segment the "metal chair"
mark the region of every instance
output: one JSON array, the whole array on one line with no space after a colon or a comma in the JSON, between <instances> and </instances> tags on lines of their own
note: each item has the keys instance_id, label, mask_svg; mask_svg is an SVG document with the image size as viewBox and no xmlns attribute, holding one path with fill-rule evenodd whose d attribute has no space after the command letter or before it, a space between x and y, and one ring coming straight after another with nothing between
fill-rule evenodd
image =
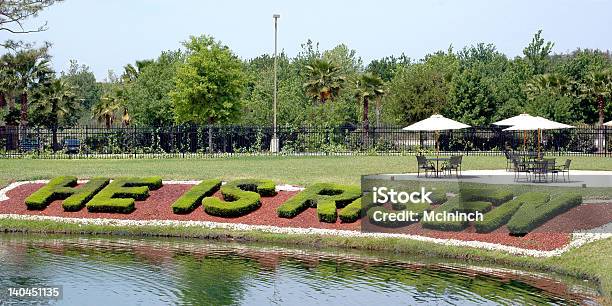
<instances>
[{"instance_id":1,"label":"metal chair","mask_svg":"<svg viewBox=\"0 0 612 306\"><path fill-rule=\"evenodd\" d=\"M557 173L561 173L565 183L566 179L565 174L567 174L567 181L569 181L569 173L570 169L571 161L570 159L566 159L565 163L559 167L556 167L556 169Z\"/></svg>"},{"instance_id":2,"label":"metal chair","mask_svg":"<svg viewBox=\"0 0 612 306\"><path fill-rule=\"evenodd\" d=\"M426 157L422 155L418 155L416 156L417 162L417 177L420 177L420 171L424 169L425 175L426 178L428 173L430 171L436 171L436 169L432 162L428 162Z\"/></svg>"},{"instance_id":3,"label":"metal chair","mask_svg":"<svg viewBox=\"0 0 612 306\"><path fill-rule=\"evenodd\" d=\"M520 173L525 173L526 175L526 179L529 180L530 171L526 164L524 162L520 161L516 158L513 158L512 161L514 176L514 181L519 181L520 179Z\"/></svg>"},{"instance_id":4,"label":"metal chair","mask_svg":"<svg viewBox=\"0 0 612 306\"><path fill-rule=\"evenodd\" d=\"M450 176L452 175L452 171L454 170L456 174L457 178L458 177L460 176L461 168L462 156L451 156L449 160L446 164L442 166L442 171L446 173Z\"/></svg>"}]
</instances>

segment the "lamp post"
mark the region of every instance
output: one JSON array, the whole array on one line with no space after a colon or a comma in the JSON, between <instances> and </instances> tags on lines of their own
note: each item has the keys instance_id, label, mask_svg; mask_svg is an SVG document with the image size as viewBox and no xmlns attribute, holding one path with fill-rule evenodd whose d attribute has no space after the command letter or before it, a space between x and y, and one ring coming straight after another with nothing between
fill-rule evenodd
<instances>
[{"instance_id":1,"label":"lamp post","mask_svg":"<svg viewBox=\"0 0 612 306\"><path fill-rule=\"evenodd\" d=\"M271 142L270 151L273 153L277 153L279 150L279 140L277 137L277 38L278 18L280 18L280 14L273 14L274 24L275 35L274 40L274 82L273 105L273 136Z\"/></svg>"}]
</instances>

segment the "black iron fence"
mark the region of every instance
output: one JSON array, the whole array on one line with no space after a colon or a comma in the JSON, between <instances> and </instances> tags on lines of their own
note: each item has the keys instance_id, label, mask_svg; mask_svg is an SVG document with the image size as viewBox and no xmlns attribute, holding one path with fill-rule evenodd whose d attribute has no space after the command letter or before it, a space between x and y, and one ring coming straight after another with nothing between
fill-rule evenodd
<instances>
[{"instance_id":1,"label":"black iron fence","mask_svg":"<svg viewBox=\"0 0 612 306\"><path fill-rule=\"evenodd\" d=\"M270 154L270 145L273 134L273 127L229 126L187 126L143 127L77 127L60 129L0 127L0 158L22 157L39 158L131 158L200 157L241 154ZM434 151L459 153L469 155L495 155L507 150L537 150L537 131L523 131L506 132L497 127L481 127L450 131L434 132L404 132L401 127L385 126L364 131L360 127L348 125L336 127L278 127L277 134L280 144L280 154L311 155L342 154L411 154ZM608 155L612 145L612 135L607 128L582 127L574 129L542 131L540 148L548 154L583 155Z\"/></svg>"}]
</instances>

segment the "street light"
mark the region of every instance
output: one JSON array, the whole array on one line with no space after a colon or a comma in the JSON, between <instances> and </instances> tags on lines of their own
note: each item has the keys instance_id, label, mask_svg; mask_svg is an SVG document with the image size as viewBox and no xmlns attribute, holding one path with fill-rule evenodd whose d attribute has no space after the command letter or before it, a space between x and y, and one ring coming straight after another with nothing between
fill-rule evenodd
<instances>
[{"instance_id":1,"label":"street light","mask_svg":"<svg viewBox=\"0 0 612 306\"><path fill-rule=\"evenodd\" d=\"M275 33L274 44L274 82L273 105L273 136L271 142L270 150L273 154L279 152L279 140L277 137L277 28L278 20L281 16L278 14L273 14L274 24L274 29Z\"/></svg>"}]
</instances>

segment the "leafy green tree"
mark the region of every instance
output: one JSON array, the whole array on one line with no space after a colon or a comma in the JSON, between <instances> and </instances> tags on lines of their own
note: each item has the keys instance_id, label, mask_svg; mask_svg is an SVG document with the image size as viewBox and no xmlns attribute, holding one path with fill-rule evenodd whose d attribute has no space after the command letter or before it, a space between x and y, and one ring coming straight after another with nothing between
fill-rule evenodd
<instances>
[{"instance_id":1,"label":"leafy green tree","mask_svg":"<svg viewBox=\"0 0 612 306\"><path fill-rule=\"evenodd\" d=\"M126 87L126 103L130 114L134 123L140 125L154 126L171 125L174 123L174 109L173 104L170 98L170 93L174 88L174 79L178 66L184 62L184 54L180 51L165 51L155 60L147 63L145 67L138 68L138 74Z\"/></svg>"},{"instance_id":2,"label":"leafy green tree","mask_svg":"<svg viewBox=\"0 0 612 306\"><path fill-rule=\"evenodd\" d=\"M498 119L497 109L501 106L502 102L497 100L495 96L497 83L501 74L506 71L508 64L507 58L496 50L492 44L486 45L482 43L469 48L465 48L458 54L460 63L459 70L453 78L449 93L449 107L442 113L459 121L475 126L486 125Z\"/></svg>"},{"instance_id":3,"label":"leafy green tree","mask_svg":"<svg viewBox=\"0 0 612 306\"><path fill-rule=\"evenodd\" d=\"M428 55L424 60L406 67L402 67L396 72L394 77L388 86L388 92L384 99L385 111L383 117L387 122L405 125L423 119L435 113L440 113L448 107L448 94L453 76L457 73L459 62L457 57L450 48L447 52L438 52L432 55Z\"/></svg>"},{"instance_id":4,"label":"leafy green tree","mask_svg":"<svg viewBox=\"0 0 612 306\"><path fill-rule=\"evenodd\" d=\"M554 46L554 43L549 41L547 43L541 36L542 30L539 30L534 36L531 42L528 46L523 49L523 53L526 61L532 69L533 74L542 74L548 71L548 67L550 60L549 54L550 55Z\"/></svg>"},{"instance_id":5,"label":"leafy green tree","mask_svg":"<svg viewBox=\"0 0 612 306\"><path fill-rule=\"evenodd\" d=\"M395 76L399 69L406 68L411 64L411 59L402 53L399 57L391 56L384 57L380 59L376 59L371 61L366 68L366 71L376 74L381 77L384 82L390 82Z\"/></svg>"},{"instance_id":6,"label":"leafy green tree","mask_svg":"<svg viewBox=\"0 0 612 306\"><path fill-rule=\"evenodd\" d=\"M46 127L52 131L52 146L53 150L58 150L58 145L57 136L58 128L72 126L76 124L78 118L79 102L72 88L65 80L59 79L54 79L40 88L34 93L33 97L31 113L30 117L33 124Z\"/></svg>"},{"instance_id":7,"label":"leafy green tree","mask_svg":"<svg viewBox=\"0 0 612 306\"><path fill-rule=\"evenodd\" d=\"M338 96L343 86L346 81L346 77L340 74L341 69L340 66L330 60L320 59L315 59L305 66L307 79L303 86L308 97L317 102L324 103L329 100L332 100Z\"/></svg>"},{"instance_id":8,"label":"leafy green tree","mask_svg":"<svg viewBox=\"0 0 612 306\"><path fill-rule=\"evenodd\" d=\"M102 90L97 82L94 74L87 65L79 65L76 60L70 60L70 66L67 72L61 72L61 79L65 80L68 85L73 88L74 93L79 101L81 101L81 109L86 110L90 110L93 105L100 99Z\"/></svg>"},{"instance_id":9,"label":"leafy green tree","mask_svg":"<svg viewBox=\"0 0 612 306\"><path fill-rule=\"evenodd\" d=\"M241 61L233 53L228 47L208 36L192 37L183 44L187 50L186 62L178 67L175 78L175 87L170 95L174 106L177 121L204 124L231 123L239 117L243 95L245 91L246 82ZM209 150L212 150L212 132L209 131Z\"/></svg>"}]
</instances>

